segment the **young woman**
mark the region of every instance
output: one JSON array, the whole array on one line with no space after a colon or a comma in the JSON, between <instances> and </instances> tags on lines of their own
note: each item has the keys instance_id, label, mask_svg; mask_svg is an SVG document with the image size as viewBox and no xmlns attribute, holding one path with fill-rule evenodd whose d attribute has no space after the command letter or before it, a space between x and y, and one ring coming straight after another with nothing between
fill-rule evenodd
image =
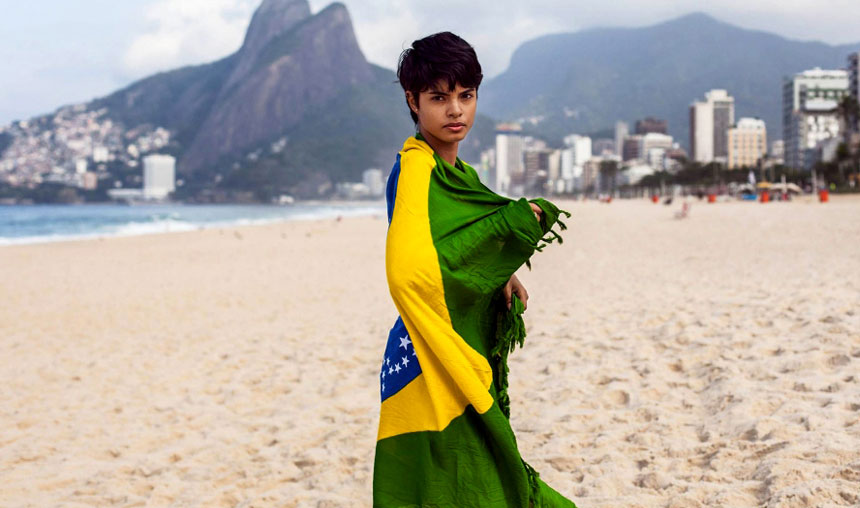
<instances>
[{"instance_id":1,"label":"young woman","mask_svg":"<svg viewBox=\"0 0 860 508\"><path fill-rule=\"evenodd\" d=\"M401 55L398 74L417 133L406 140L389 177L387 191L389 227L386 244L386 270L391 296L400 314L389 335L380 375L381 408L374 469L374 507L569 507L576 506L542 482L536 472L521 458L508 420L507 355L526 336L521 316L529 295L513 273L535 252L559 237L552 229L563 212L545 199L515 200L497 195L481 183L475 170L457 158L458 146L473 125L482 73L473 48L459 37L446 31L417 41Z\"/></svg>"}]
</instances>

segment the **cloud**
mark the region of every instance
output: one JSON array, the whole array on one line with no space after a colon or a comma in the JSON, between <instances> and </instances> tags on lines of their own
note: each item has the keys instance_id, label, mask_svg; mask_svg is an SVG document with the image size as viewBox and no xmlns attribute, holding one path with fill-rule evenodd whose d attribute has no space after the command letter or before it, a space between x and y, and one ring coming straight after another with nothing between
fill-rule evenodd
<instances>
[{"instance_id":1,"label":"cloud","mask_svg":"<svg viewBox=\"0 0 860 508\"><path fill-rule=\"evenodd\" d=\"M348 7L354 22L359 42L369 60L385 67L394 68L400 51L415 39L440 31L449 30L459 34L475 46L487 76L497 75L505 69L514 50L525 41L548 33L569 32L596 26L645 26L697 11L704 11L718 19L741 27L767 31L790 38L805 40L820 40L833 44L857 42L860 38L855 28L856 19L860 19L860 2L853 0L722 0L703 4L697 0L620 0L609 2L602 0L585 0L574 2L567 0L499 0L489 3L452 0L342 0ZM317 12L331 0L311 0L312 9ZM831 13L816 17L810 22L809 13Z\"/></svg>"},{"instance_id":2,"label":"cloud","mask_svg":"<svg viewBox=\"0 0 860 508\"><path fill-rule=\"evenodd\" d=\"M215 60L237 50L241 45L253 11L258 6L259 0L157 0L145 8L144 16L148 25L147 29L133 40L122 57L122 72L133 78L140 77L190 64L197 64Z\"/></svg>"},{"instance_id":3,"label":"cloud","mask_svg":"<svg viewBox=\"0 0 860 508\"><path fill-rule=\"evenodd\" d=\"M860 18L860 2L853 0L724 0L703 4L697 0L619 0L612 2L601 0L584 0L576 2L565 0L497 0L491 4L456 0L342 0L349 9L359 43L366 57L372 62L388 68L395 68L400 52L418 38L436 32L449 30L459 34L475 46L487 76L494 76L505 69L514 50L525 41L548 33L569 32L595 26L644 26L696 11L702 10L719 19L742 27L768 31L792 38L838 43L855 42L860 39L853 27L853 20ZM226 55L239 48L253 12L262 0L154 0L146 9L145 16L150 26L131 43L122 60L123 71L134 78L185 65L211 61ZM808 21L808 12L840 12L839 16L819 17L814 24ZM312 11L317 12L329 4L332 0L310 0Z\"/></svg>"}]
</instances>

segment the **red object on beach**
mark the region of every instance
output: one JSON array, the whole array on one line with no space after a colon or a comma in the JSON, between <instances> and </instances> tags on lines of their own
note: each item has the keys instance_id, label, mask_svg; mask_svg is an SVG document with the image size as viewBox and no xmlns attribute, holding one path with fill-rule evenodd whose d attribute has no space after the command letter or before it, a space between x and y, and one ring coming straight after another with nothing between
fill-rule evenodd
<instances>
[{"instance_id":1,"label":"red object on beach","mask_svg":"<svg viewBox=\"0 0 860 508\"><path fill-rule=\"evenodd\" d=\"M708 203L715 203L716 201L716 194L710 193L712 194L708 194Z\"/></svg>"},{"instance_id":2,"label":"red object on beach","mask_svg":"<svg viewBox=\"0 0 860 508\"><path fill-rule=\"evenodd\" d=\"M763 190L760 196L760 202L763 203L767 203L770 201L770 197L768 192Z\"/></svg>"},{"instance_id":3,"label":"red object on beach","mask_svg":"<svg viewBox=\"0 0 860 508\"><path fill-rule=\"evenodd\" d=\"M657 195L652 195L651 199L653 203L657 204L659 201L659 196Z\"/></svg>"},{"instance_id":4,"label":"red object on beach","mask_svg":"<svg viewBox=\"0 0 860 508\"><path fill-rule=\"evenodd\" d=\"M819 193L819 200L821 203L825 203L829 201L829 191L827 190L820 190Z\"/></svg>"}]
</instances>

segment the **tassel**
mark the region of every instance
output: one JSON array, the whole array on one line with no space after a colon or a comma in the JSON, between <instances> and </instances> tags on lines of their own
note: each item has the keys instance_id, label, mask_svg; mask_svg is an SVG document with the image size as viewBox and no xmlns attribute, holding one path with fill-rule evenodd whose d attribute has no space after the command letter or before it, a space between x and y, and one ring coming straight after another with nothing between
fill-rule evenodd
<instances>
[{"instance_id":1,"label":"tassel","mask_svg":"<svg viewBox=\"0 0 860 508\"><path fill-rule=\"evenodd\" d=\"M539 479L539 473L531 466L523 460L522 460L524 467L525 467L531 492L531 505L533 508L537 508L541 507Z\"/></svg>"},{"instance_id":2,"label":"tassel","mask_svg":"<svg viewBox=\"0 0 860 508\"><path fill-rule=\"evenodd\" d=\"M558 233L551 229L547 232L553 236L542 238L541 240L545 241L548 244L552 243L554 240L558 240L559 244L563 243L563 239L562 238Z\"/></svg>"},{"instance_id":3,"label":"tassel","mask_svg":"<svg viewBox=\"0 0 860 508\"><path fill-rule=\"evenodd\" d=\"M510 419L510 399L508 393L508 357L517 345L523 347L526 334L525 326L522 316L525 308L518 296L514 294L512 298L510 310L504 309L498 313L496 327L496 343L490 353L491 358L496 359L499 379L498 401L500 409L506 417Z\"/></svg>"},{"instance_id":4,"label":"tassel","mask_svg":"<svg viewBox=\"0 0 860 508\"><path fill-rule=\"evenodd\" d=\"M534 508L540 508L542 505L540 497L539 474L536 470L523 460L523 464L526 470L529 485L531 492L531 506Z\"/></svg>"}]
</instances>

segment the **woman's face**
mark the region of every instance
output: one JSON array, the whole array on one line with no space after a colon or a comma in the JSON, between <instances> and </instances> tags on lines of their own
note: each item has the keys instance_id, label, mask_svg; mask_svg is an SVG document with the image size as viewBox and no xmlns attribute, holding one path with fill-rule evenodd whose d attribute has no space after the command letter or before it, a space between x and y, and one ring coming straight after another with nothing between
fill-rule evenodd
<instances>
[{"instance_id":1,"label":"woman's face","mask_svg":"<svg viewBox=\"0 0 860 508\"><path fill-rule=\"evenodd\" d=\"M442 143L457 143L465 138L473 124L477 103L477 89L462 87L459 83L450 92L446 82L439 82L428 90L420 92L417 100L411 92L407 92L410 107L418 117L418 123L423 131Z\"/></svg>"}]
</instances>

